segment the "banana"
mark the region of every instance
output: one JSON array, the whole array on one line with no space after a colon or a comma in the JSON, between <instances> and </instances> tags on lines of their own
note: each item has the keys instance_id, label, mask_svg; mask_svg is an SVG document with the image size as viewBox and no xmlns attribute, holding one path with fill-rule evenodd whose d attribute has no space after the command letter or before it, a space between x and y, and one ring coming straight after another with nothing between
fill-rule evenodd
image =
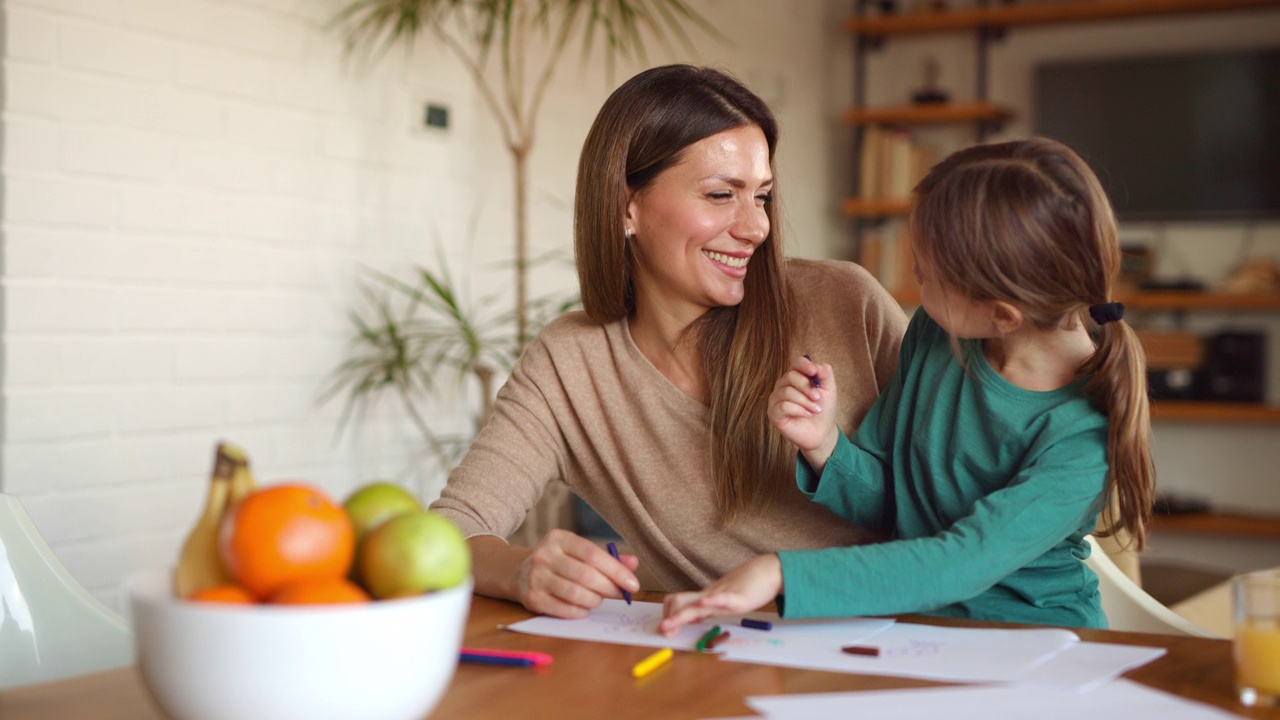
<instances>
[{"instance_id":1,"label":"banana","mask_svg":"<svg viewBox=\"0 0 1280 720\"><path fill-rule=\"evenodd\" d=\"M230 458L235 466L231 479L227 505L228 509L238 502L257 487L257 482L250 468L246 454L239 447L223 442L220 446L222 453Z\"/></svg>"},{"instance_id":2,"label":"banana","mask_svg":"<svg viewBox=\"0 0 1280 720\"><path fill-rule=\"evenodd\" d=\"M202 589L231 582L231 577L222 566L217 547L218 530L224 513L229 504L233 479L239 466L248 467L242 452L221 442L217 448L205 506L199 519L184 541L174 573L174 592L177 597L184 598Z\"/></svg>"}]
</instances>

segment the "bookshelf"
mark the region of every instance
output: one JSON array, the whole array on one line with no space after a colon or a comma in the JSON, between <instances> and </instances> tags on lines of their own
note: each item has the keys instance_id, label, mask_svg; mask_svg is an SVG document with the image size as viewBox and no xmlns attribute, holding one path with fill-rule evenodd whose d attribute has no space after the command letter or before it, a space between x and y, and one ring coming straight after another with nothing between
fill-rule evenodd
<instances>
[{"instance_id":1,"label":"bookshelf","mask_svg":"<svg viewBox=\"0 0 1280 720\"><path fill-rule=\"evenodd\" d=\"M962 103L953 102L905 105L879 108L850 108L843 113L844 122L851 125L891 124L912 125L963 123L982 121L996 123L1007 121L1015 115L1012 110L985 101Z\"/></svg>"},{"instance_id":2,"label":"bookshelf","mask_svg":"<svg viewBox=\"0 0 1280 720\"><path fill-rule=\"evenodd\" d=\"M844 24L847 31L855 34L874 37L973 30L985 27L1007 27L1115 20L1130 18L1214 12L1242 9L1274 7L1278 4L1275 0L1087 0L1043 5L1015 5L980 7L966 10L918 12L876 17L853 17Z\"/></svg>"},{"instance_id":3,"label":"bookshelf","mask_svg":"<svg viewBox=\"0 0 1280 720\"><path fill-rule=\"evenodd\" d=\"M1257 9L1280 8L1280 0L1062 0L1058 2L1000 2L977 0L977 6L964 9L924 10L882 15L871 14L873 0L857 0L855 15L845 21L845 30L855 37L855 57L852 106L843 112L843 121L854 128L854 196L842 203L841 211L853 220L854 253L866 228L907 212L904 198L884 198L865 192L866 171L861 156L864 137L868 127L908 127L947 124L974 126L977 142L983 141L989 131L1014 117L1014 109L991 102L987 93L990 45L1010 28L1093 22L1111 22L1134 18L1204 14ZM966 32L974 33L977 53L977 77L973 95L969 101L867 107L866 55L892 36Z\"/></svg>"},{"instance_id":4,"label":"bookshelf","mask_svg":"<svg viewBox=\"0 0 1280 720\"><path fill-rule=\"evenodd\" d=\"M841 116L854 133L854 196L841 201L840 212L852 221L853 253L888 284L898 302L908 307L919 304L918 292L908 275L909 258L904 258L894 231L911 209L908 199L865 193L868 171L863 154L866 135L871 128L892 128L914 134L916 128L945 125L972 126L977 143L984 141L988 132L1015 117L1019 109L992 100L987 93L990 46L1013 29L1073 23L1108 23L1134 18L1193 15L1280 8L1280 0L1060 0L1055 2L975 0L970 8L938 11L923 10L886 15L874 15L874 0L856 0L856 15L845 22L845 29L856 39L852 103ZM970 97L953 102L867 106L867 55L895 37L934 33L972 33L977 53L976 84ZM1233 294L1205 291L1128 291L1116 298L1131 310L1152 313L1174 313L1180 327L1185 312L1280 313L1280 294ZM1152 405L1152 418L1163 423L1224 423L1250 425L1280 425L1280 407L1253 404L1163 401Z\"/></svg>"},{"instance_id":5,"label":"bookshelf","mask_svg":"<svg viewBox=\"0 0 1280 720\"><path fill-rule=\"evenodd\" d=\"M1154 532L1171 532L1280 540L1280 517L1256 514L1249 514L1233 512L1204 512L1179 514L1159 515L1154 518L1152 528Z\"/></svg>"}]
</instances>

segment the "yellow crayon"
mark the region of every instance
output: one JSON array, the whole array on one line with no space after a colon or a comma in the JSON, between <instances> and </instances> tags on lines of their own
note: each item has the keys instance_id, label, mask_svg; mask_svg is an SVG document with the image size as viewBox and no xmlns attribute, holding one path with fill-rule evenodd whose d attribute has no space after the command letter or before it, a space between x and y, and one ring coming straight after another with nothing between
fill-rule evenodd
<instances>
[{"instance_id":1,"label":"yellow crayon","mask_svg":"<svg viewBox=\"0 0 1280 720\"><path fill-rule=\"evenodd\" d=\"M673 651L669 648L665 648L648 657L635 665L632 670L632 674L634 678L643 678L659 667L669 661L673 655Z\"/></svg>"}]
</instances>

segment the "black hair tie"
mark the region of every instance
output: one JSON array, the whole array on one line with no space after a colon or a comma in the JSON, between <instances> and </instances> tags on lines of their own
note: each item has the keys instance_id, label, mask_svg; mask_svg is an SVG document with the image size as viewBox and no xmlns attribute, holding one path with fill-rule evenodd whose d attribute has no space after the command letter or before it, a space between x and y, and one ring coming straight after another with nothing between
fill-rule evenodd
<instances>
[{"instance_id":1,"label":"black hair tie","mask_svg":"<svg viewBox=\"0 0 1280 720\"><path fill-rule=\"evenodd\" d=\"M1124 304L1117 302L1110 302L1094 305L1089 307L1089 313L1092 319L1099 325L1104 325L1110 322L1123 319L1124 315Z\"/></svg>"}]
</instances>

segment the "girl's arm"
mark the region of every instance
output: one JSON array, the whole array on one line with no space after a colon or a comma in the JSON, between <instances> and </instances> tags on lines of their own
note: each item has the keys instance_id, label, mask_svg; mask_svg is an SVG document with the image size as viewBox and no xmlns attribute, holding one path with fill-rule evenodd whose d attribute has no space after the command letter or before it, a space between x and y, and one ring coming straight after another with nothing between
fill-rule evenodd
<instances>
[{"instance_id":1,"label":"girl's arm","mask_svg":"<svg viewBox=\"0 0 1280 720\"><path fill-rule=\"evenodd\" d=\"M853 524L881 530L891 529L893 521L889 490L892 483L892 468L895 440L907 430L898 428L902 420L899 416L905 385L913 376L911 365L921 342L925 342L926 316L921 313L908 328L899 348L897 369L856 430L847 438L835 428L833 446L820 467L809 459L803 448L797 464L796 475L798 488L812 499ZM836 412L834 385L831 399L823 401L823 414Z\"/></svg>"},{"instance_id":2,"label":"girl's arm","mask_svg":"<svg viewBox=\"0 0 1280 720\"><path fill-rule=\"evenodd\" d=\"M1001 489L977 501L971 513L937 535L872 545L779 553L787 592L778 607L787 617L836 617L925 611L975 597L1073 535L1089 532L1100 509L1107 471L1104 428L1079 432L1048 448Z\"/></svg>"}]
</instances>

